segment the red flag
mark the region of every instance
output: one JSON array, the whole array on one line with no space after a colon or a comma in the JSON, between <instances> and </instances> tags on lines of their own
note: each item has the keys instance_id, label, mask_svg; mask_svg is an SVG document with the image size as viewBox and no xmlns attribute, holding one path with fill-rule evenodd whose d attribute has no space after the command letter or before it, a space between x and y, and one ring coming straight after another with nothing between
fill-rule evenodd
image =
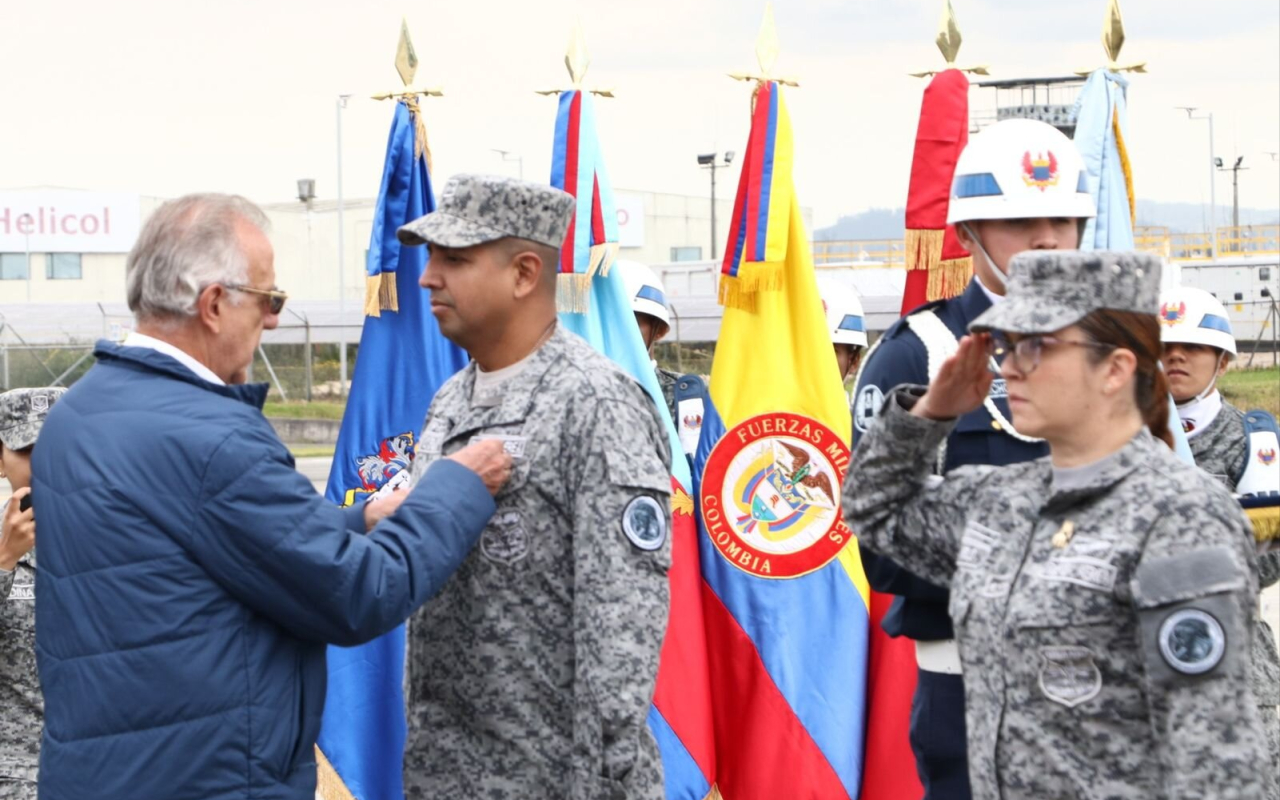
<instances>
[{"instance_id":1,"label":"red flag","mask_svg":"<svg viewBox=\"0 0 1280 800\"><path fill-rule=\"evenodd\" d=\"M972 273L971 259L946 221L952 181L957 160L967 141L968 127L968 78L958 69L948 69L936 75L924 92L913 160L906 211L905 259L908 270L901 309L903 315L926 302L961 294Z\"/></svg>"}]
</instances>

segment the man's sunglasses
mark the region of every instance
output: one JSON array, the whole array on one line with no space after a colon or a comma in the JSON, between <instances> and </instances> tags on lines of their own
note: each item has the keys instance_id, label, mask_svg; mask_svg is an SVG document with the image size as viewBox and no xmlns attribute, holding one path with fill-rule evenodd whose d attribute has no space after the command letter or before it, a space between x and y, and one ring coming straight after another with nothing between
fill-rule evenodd
<instances>
[{"instance_id":1,"label":"man's sunglasses","mask_svg":"<svg viewBox=\"0 0 1280 800\"><path fill-rule=\"evenodd\" d=\"M275 289L268 290L242 285L234 285L228 284L223 287L230 290L254 294L269 298L269 312L274 315L279 315L282 311L288 298L288 293Z\"/></svg>"}]
</instances>

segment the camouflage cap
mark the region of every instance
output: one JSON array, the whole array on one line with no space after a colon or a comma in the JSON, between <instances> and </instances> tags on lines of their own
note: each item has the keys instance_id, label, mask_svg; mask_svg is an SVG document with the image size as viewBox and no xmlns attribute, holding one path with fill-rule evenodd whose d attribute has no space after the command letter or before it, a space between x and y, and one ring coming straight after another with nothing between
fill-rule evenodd
<instances>
[{"instance_id":1,"label":"camouflage cap","mask_svg":"<svg viewBox=\"0 0 1280 800\"><path fill-rule=\"evenodd\" d=\"M995 330L1026 334L1052 332L1074 324L1095 310L1105 309L1157 314L1162 262L1158 257L1144 253L1100 251L1043 251L1021 252L1011 260L1006 297L971 322L968 329L977 332Z\"/></svg>"},{"instance_id":2,"label":"camouflage cap","mask_svg":"<svg viewBox=\"0 0 1280 800\"><path fill-rule=\"evenodd\" d=\"M0 441L6 449L21 450L34 444L51 407L67 390L61 387L13 389L0 395Z\"/></svg>"},{"instance_id":3,"label":"camouflage cap","mask_svg":"<svg viewBox=\"0 0 1280 800\"><path fill-rule=\"evenodd\" d=\"M446 247L465 248L509 237L521 238L559 249L563 244L575 206L573 196L551 186L496 176L465 174L452 177L445 186L437 210L398 228L397 236L406 245L436 244Z\"/></svg>"}]
</instances>

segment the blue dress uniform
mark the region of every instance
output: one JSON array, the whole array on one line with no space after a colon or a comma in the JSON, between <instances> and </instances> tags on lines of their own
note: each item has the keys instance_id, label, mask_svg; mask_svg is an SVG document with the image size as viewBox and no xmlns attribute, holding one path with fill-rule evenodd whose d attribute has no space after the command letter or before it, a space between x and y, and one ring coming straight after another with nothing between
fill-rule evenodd
<instances>
[{"instance_id":1,"label":"blue dress uniform","mask_svg":"<svg viewBox=\"0 0 1280 800\"><path fill-rule=\"evenodd\" d=\"M959 297L926 304L891 326L872 350L860 374L855 394L854 439L855 448L881 406L881 400L900 384L929 384L929 348L913 325L914 318L931 312L956 339L965 334L968 324L992 305L976 277ZM910 738L926 800L968 800L970 793L966 755L965 707L962 675L919 670L910 723ZM871 587L896 597L881 623L889 636L905 636L918 642L936 642L955 638L948 610L949 591L913 575L890 560L863 550L862 559ZM1018 439L985 406L962 417L947 439L940 466L943 473L964 465L1004 465L1032 460L1049 454L1046 444ZM994 380L990 397L1003 420L1009 419L1003 379Z\"/></svg>"}]
</instances>

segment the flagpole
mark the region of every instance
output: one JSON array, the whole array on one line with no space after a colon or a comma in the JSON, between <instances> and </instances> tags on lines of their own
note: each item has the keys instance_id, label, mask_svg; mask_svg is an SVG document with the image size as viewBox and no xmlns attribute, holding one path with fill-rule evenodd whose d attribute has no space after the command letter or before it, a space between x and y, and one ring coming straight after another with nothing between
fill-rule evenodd
<instances>
[{"instance_id":1,"label":"flagpole","mask_svg":"<svg viewBox=\"0 0 1280 800\"><path fill-rule=\"evenodd\" d=\"M347 355L347 343L345 323L345 253L344 240L345 236L343 178L342 139L342 116L349 94L339 94L336 101L337 201L338 234L337 238L338 258L337 262L338 274L339 355L340 373L340 397L346 397L348 372Z\"/></svg>"}]
</instances>

